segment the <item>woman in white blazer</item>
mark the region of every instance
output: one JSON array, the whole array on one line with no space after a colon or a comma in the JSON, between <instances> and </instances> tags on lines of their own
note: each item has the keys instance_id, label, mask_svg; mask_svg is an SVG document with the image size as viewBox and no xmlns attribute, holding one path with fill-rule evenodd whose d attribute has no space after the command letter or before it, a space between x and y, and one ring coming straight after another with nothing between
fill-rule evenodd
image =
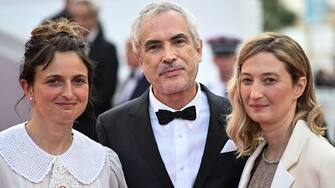
<instances>
[{"instance_id":1,"label":"woman in white blazer","mask_svg":"<svg viewBox=\"0 0 335 188\"><path fill-rule=\"evenodd\" d=\"M320 135L324 134L323 115L320 107L316 102L314 85L310 63L305 53L298 43L288 36L274 33L265 33L244 42L238 55L237 66L233 77L230 81L228 90L233 109L228 119L227 132L238 148L238 157L250 155L245 167L239 183L239 188L278 188L324 188L335 187L335 149Z\"/></svg>"}]
</instances>

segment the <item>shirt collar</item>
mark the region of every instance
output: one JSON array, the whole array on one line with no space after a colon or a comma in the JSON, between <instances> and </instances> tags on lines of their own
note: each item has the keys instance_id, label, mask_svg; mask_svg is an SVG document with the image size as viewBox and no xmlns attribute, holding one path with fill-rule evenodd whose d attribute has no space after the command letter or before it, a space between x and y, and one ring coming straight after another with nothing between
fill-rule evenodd
<instances>
[{"instance_id":1,"label":"shirt collar","mask_svg":"<svg viewBox=\"0 0 335 188\"><path fill-rule=\"evenodd\" d=\"M150 86L149 95L150 106L153 111L156 112L160 109L172 111L172 112L179 111L164 104L157 99L154 95L152 86ZM180 110L184 110L186 108L191 106L195 106L196 108L196 115L198 118L201 107L202 101L201 92L201 88L199 83L197 83L197 91L195 96L190 102L180 109ZM196 124L196 120L192 121L188 120L184 120L189 128L192 128L194 124ZM168 130L170 126L172 121L166 125L163 126ZM157 118L156 115L155 118Z\"/></svg>"},{"instance_id":2,"label":"shirt collar","mask_svg":"<svg viewBox=\"0 0 335 188\"><path fill-rule=\"evenodd\" d=\"M35 144L26 131L25 126L25 122L16 126L14 126L4 131L0 135L0 154L4 159L10 168L30 181L36 183L43 181L43 180L51 170L56 158L68 169L75 179L84 184L91 184L99 175L104 167L107 155L107 148L93 141L84 135L73 129L73 142L66 152L61 155L50 155Z\"/></svg>"}]
</instances>

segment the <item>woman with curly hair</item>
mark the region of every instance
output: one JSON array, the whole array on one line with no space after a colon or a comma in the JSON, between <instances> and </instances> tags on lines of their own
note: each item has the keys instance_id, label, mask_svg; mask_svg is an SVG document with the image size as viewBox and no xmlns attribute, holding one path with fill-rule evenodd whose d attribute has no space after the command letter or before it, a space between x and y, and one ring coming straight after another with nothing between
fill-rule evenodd
<instances>
[{"instance_id":1,"label":"woman with curly hair","mask_svg":"<svg viewBox=\"0 0 335 188\"><path fill-rule=\"evenodd\" d=\"M26 98L30 103L32 114L29 121L14 126L0 133L0 187L18 187L22 188L49 187L71 187L127 187L118 156L110 149L99 144L72 128L75 120L85 109L89 102L89 95L92 84L93 68L91 63L84 52L86 46L78 31L80 27L66 20L55 22L47 21L33 30L30 38L26 44L24 58L19 79L24 95L19 102Z\"/></svg>"}]
</instances>

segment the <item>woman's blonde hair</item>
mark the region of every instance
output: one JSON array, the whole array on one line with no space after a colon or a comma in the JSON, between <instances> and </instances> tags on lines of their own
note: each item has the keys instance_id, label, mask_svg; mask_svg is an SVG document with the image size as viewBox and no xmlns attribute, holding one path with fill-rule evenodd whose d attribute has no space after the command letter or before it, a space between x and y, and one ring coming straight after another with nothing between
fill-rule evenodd
<instances>
[{"instance_id":1,"label":"woman's blonde hair","mask_svg":"<svg viewBox=\"0 0 335 188\"><path fill-rule=\"evenodd\" d=\"M306 87L302 95L298 98L295 115L291 125L292 126L300 119L305 120L312 131L318 135L324 134L323 119L323 114L319 105L316 101L314 83L310 63L304 51L296 41L289 37L281 34L273 33L263 33L245 42L241 48L238 55L236 67L233 76L229 82L228 87L228 96L232 105L232 112L228 117L227 133L237 146L238 150L238 156L248 155L252 154L263 139L262 131L259 125L248 116L243 106L242 100L240 96L240 75L243 64L247 59L261 52L265 52L273 54L277 59L285 64L286 69L290 75L293 84L296 84L301 77L306 77L307 81Z\"/></svg>"}]
</instances>

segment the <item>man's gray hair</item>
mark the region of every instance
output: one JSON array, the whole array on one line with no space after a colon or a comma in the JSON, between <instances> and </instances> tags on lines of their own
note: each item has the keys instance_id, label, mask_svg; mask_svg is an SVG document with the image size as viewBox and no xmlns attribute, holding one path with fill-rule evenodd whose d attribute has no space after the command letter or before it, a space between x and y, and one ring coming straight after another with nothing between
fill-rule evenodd
<instances>
[{"instance_id":1,"label":"man's gray hair","mask_svg":"<svg viewBox=\"0 0 335 188\"><path fill-rule=\"evenodd\" d=\"M132 26L132 41L133 49L135 53L139 54L140 44L140 33L142 23L144 19L156 16L160 14L171 10L180 13L185 19L189 27L190 33L191 33L193 42L196 48L199 44L200 36L197 25L196 20L192 13L191 13L186 9L175 3L170 2L166 1L159 1L157 2L149 3L142 9L138 15L134 20Z\"/></svg>"}]
</instances>

